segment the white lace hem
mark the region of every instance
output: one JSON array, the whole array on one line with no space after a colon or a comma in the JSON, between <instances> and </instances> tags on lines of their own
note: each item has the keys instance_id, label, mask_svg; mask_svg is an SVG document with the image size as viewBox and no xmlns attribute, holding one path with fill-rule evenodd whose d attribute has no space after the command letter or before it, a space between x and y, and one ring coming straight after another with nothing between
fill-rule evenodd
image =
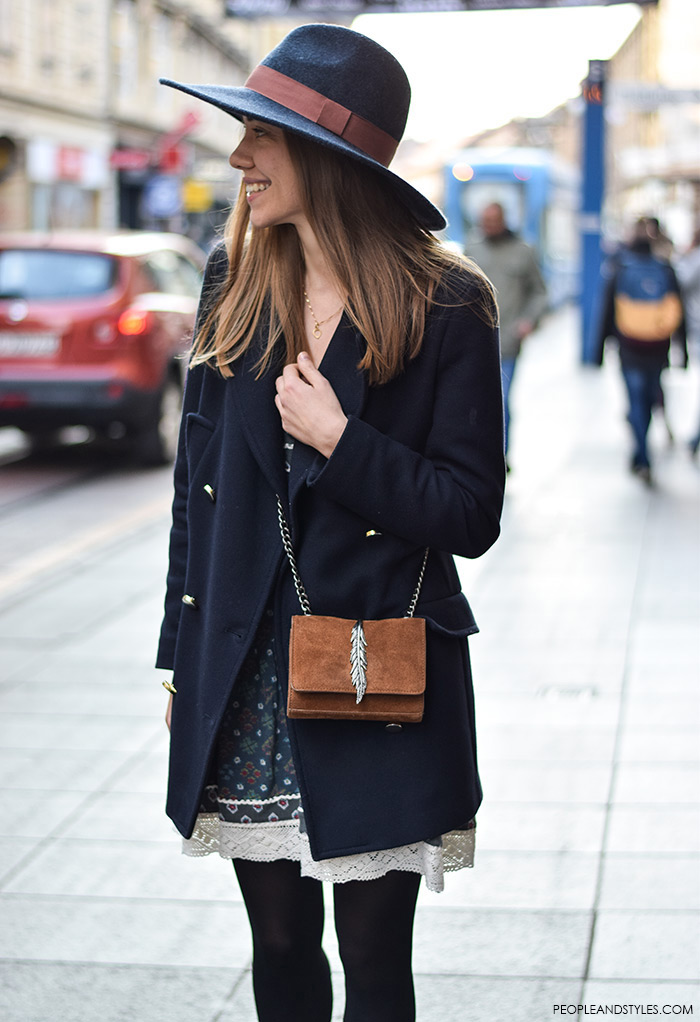
<instances>
[{"instance_id":1,"label":"white lace hem","mask_svg":"<svg viewBox=\"0 0 700 1022\"><path fill-rule=\"evenodd\" d=\"M444 890L444 873L474 866L475 829L448 832L437 845L423 841L390 849L355 854L317 861L312 858L307 834L300 832L298 820L244 824L221 821L216 813L201 813L198 817L192 837L182 841L184 855L198 857L217 852L222 858L239 858L264 862L287 859L301 862L301 875L332 883L377 879L392 870L416 872L423 876L428 890L438 892Z\"/></svg>"}]
</instances>

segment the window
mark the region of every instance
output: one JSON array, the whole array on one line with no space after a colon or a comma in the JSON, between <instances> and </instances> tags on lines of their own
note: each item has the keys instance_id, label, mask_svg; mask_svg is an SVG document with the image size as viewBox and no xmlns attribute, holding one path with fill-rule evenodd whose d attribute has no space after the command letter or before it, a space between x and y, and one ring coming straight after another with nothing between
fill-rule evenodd
<instances>
[{"instance_id":1,"label":"window","mask_svg":"<svg viewBox=\"0 0 700 1022\"><path fill-rule=\"evenodd\" d=\"M114 258L101 254L53 250L7 249L0 251L0 297L50 300L88 297L101 294L113 287L117 279L118 263Z\"/></svg>"},{"instance_id":2,"label":"window","mask_svg":"<svg viewBox=\"0 0 700 1022\"><path fill-rule=\"evenodd\" d=\"M150 254L146 262L146 269L156 282L158 290L165 293L174 294L197 298L201 288L201 275L189 260L175 252L166 250Z\"/></svg>"}]
</instances>

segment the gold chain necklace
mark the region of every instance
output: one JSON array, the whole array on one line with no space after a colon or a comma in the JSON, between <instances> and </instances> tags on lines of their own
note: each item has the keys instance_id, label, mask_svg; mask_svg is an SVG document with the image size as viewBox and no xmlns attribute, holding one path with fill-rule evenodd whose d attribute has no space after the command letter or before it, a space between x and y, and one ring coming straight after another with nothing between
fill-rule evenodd
<instances>
[{"instance_id":1,"label":"gold chain necklace","mask_svg":"<svg viewBox=\"0 0 700 1022\"><path fill-rule=\"evenodd\" d=\"M321 326L330 321L342 311L343 307L342 305L332 314L328 317L320 321L318 321L312 307L306 290L303 290L304 298L309 309L314 323L313 334L314 338L318 340L322 335Z\"/></svg>"}]
</instances>

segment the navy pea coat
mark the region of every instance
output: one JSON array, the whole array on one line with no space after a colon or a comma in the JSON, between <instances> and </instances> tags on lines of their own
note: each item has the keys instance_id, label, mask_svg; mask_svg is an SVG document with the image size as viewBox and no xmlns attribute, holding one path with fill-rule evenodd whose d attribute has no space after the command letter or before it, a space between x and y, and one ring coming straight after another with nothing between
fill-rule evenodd
<instances>
[{"instance_id":1,"label":"navy pea coat","mask_svg":"<svg viewBox=\"0 0 700 1022\"><path fill-rule=\"evenodd\" d=\"M379 722L289 720L289 732L312 854L316 860L426 840L466 825L481 801L467 636L478 630L459 581L452 554L475 558L487 550L498 537L504 485L503 420L497 331L473 310L477 290L466 270L453 274L449 284L465 301L439 295L428 317L421 353L391 383L371 387L357 365L364 352L364 339L344 316L319 367L332 386L349 421L330 459L301 443L295 444L290 475L285 472L281 423L274 401L277 366L256 380L254 350L234 364L234 376L226 379L210 367L197 366L188 373L177 462L166 601L157 666L175 671L167 812L183 835L191 836L205 785L210 782L218 732L226 705L266 605L274 606L277 649L287 651L290 619L301 611L279 533L275 494L283 497L302 579L314 613L357 619L403 616L416 585L425 546L430 553L417 612L427 622L427 685L424 721L390 732ZM220 249L209 260L203 295L216 288L226 266ZM279 657L278 670L286 687L287 656Z\"/></svg>"}]
</instances>

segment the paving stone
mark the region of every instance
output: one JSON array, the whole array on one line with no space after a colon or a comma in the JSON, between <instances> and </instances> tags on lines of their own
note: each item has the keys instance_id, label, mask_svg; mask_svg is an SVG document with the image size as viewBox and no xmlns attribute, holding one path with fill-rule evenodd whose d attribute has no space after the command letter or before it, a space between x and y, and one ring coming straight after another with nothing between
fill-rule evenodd
<instances>
[{"instance_id":1,"label":"paving stone","mask_svg":"<svg viewBox=\"0 0 700 1022\"><path fill-rule=\"evenodd\" d=\"M696 981L700 979L700 912L668 912L600 911L597 919L590 966L590 979L635 979L647 982L659 980Z\"/></svg>"},{"instance_id":2,"label":"paving stone","mask_svg":"<svg viewBox=\"0 0 700 1022\"><path fill-rule=\"evenodd\" d=\"M5 749L79 750L83 751L94 750L135 751L141 747L161 729L161 723L151 717L106 716L85 714L63 715L14 713L0 716L0 746Z\"/></svg>"},{"instance_id":3,"label":"paving stone","mask_svg":"<svg viewBox=\"0 0 700 1022\"><path fill-rule=\"evenodd\" d=\"M609 981L597 980L586 981L582 1000L588 1005L612 1005L632 1005L636 1007L629 1011L627 1018L642 1017L639 1009L653 1006L658 1010L651 1013L647 1012L647 1018L657 1014L660 1018L697 1017L700 1012L700 984L690 984L674 981L649 982L642 980ZM678 1011L679 1008L693 1008L692 1013ZM597 1018L605 1018L599 1014L588 1017ZM664 1006L671 1008L664 1015Z\"/></svg>"},{"instance_id":4,"label":"paving stone","mask_svg":"<svg viewBox=\"0 0 700 1022\"><path fill-rule=\"evenodd\" d=\"M692 731L697 735L700 731L700 701L695 693L680 694L666 691L654 693L638 692L634 689L627 695L624 718L624 733L644 732L656 727L666 734L676 731Z\"/></svg>"},{"instance_id":5,"label":"paving stone","mask_svg":"<svg viewBox=\"0 0 700 1022\"><path fill-rule=\"evenodd\" d=\"M132 840L140 842L148 841L169 842L179 847L180 842L173 823L166 817L164 809L164 791L157 793L129 793L110 791L90 800L73 817L61 831L61 838L125 842Z\"/></svg>"},{"instance_id":6,"label":"paving stone","mask_svg":"<svg viewBox=\"0 0 700 1022\"><path fill-rule=\"evenodd\" d=\"M628 763L619 763L615 772L614 792L613 796L615 803L660 803L665 805L671 803L686 803L692 806L696 803L700 785L700 764L682 763Z\"/></svg>"},{"instance_id":7,"label":"paving stone","mask_svg":"<svg viewBox=\"0 0 700 1022\"><path fill-rule=\"evenodd\" d=\"M612 852L634 852L651 853L655 852L698 853L700 849L700 811L696 806L666 805L630 806L617 804L611 808L606 850Z\"/></svg>"},{"instance_id":8,"label":"paving stone","mask_svg":"<svg viewBox=\"0 0 700 1022\"><path fill-rule=\"evenodd\" d=\"M490 850L577 852L593 852L600 847L605 819L605 810L603 806L581 806L574 807L564 804L517 803L513 805L489 802L478 812L477 843L479 849Z\"/></svg>"},{"instance_id":9,"label":"paving stone","mask_svg":"<svg viewBox=\"0 0 700 1022\"><path fill-rule=\"evenodd\" d=\"M72 964L48 962L0 962L0 1017L12 1022L141 1022L208 1022L217 1016L243 979L243 969L199 968L162 966L153 968L131 965L80 963Z\"/></svg>"},{"instance_id":10,"label":"paving stone","mask_svg":"<svg viewBox=\"0 0 700 1022\"><path fill-rule=\"evenodd\" d=\"M501 852L480 849L478 841L474 868L446 874L444 893L433 893L423 889L420 895L420 904L439 908L447 902L451 907L480 908L548 909L589 909L594 905L599 864L599 854L529 852Z\"/></svg>"},{"instance_id":11,"label":"paving stone","mask_svg":"<svg viewBox=\"0 0 700 1022\"><path fill-rule=\"evenodd\" d=\"M696 764L700 762L700 734L693 730L664 730L660 728L649 728L645 731L625 731L622 735L617 754L620 762L642 762L649 763L666 762L687 762Z\"/></svg>"},{"instance_id":12,"label":"paving stone","mask_svg":"<svg viewBox=\"0 0 700 1022\"><path fill-rule=\"evenodd\" d=\"M480 756L480 772L484 793L485 803L511 802L546 803L557 802L571 804L605 804L608 799L612 776L612 764L560 764L555 771L549 765L528 763L501 763L494 759Z\"/></svg>"},{"instance_id":13,"label":"paving stone","mask_svg":"<svg viewBox=\"0 0 700 1022\"><path fill-rule=\"evenodd\" d=\"M448 908L421 908L416 919L414 965L417 973L527 977L549 977L574 978L582 975L591 923L590 913L586 912L471 910Z\"/></svg>"},{"instance_id":14,"label":"paving stone","mask_svg":"<svg viewBox=\"0 0 700 1022\"><path fill-rule=\"evenodd\" d=\"M45 843L24 869L16 873L5 889L16 894L73 898L98 897L122 899L157 899L165 901L209 901L218 903L240 901L240 894L231 863L215 855L197 858L182 855L179 837L173 833L169 842L126 840L53 840ZM176 905L173 910L177 917Z\"/></svg>"},{"instance_id":15,"label":"paving stone","mask_svg":"<svg viewBox=\"0 0 700 1022\"><path fill-rule=\"evenodd\" d=\"M176 902L103 898L49 897L3 894L0 901L3 925L0 931L0 959L82 963L86 962L180 967L244 968L250 961L250 930L242 903L219 904L213 901Z\"/></svg>"},{"instance_id":16,"label":"paving stone","mask_svg":"<svg viewBox=\"0 0 700 1022\"><path fill-rule=\"evenodd\" d=\"M599 907L604 910L609 909L700 910L700 861L696 856L664 855L658 854L629 856L613 854L604 856Z\"/></svg>"},{"instance_id":17,"label":"paving stone","mask_svg":"<svg viewBox=\"0 0 700 1022\"><path fill-rule=\"evenodd\" d=\"M3 885L7 877L26 857L31 855L37 847L39 840L35 838L5 837L0 837L0 889Z\"/></svg>"},{"instance_id":18,"label":"paving stone","mask_svg":"<svg viewBox=\"0 0 700 1022\"><path fill-rule=\"evenodd\" d=\"M551 729L541 727L524 729L517 726L487 726L480 729L479 747L486 758L490 757L521 762L546 762L567 764L581 762L608 762L612 758L615 740L615 732L612 728L581 731L575 727Z\"/></svg>"},{"instance_id":19,"label":"paving stone","mask_svg":"<svg viewBox=\"0 0 700 1022\"><path fill-rule=\"evenodd\" d=\"M0 748L0 787L7 788L29 789L42 792L52 792L57 790L90 791L96 789L123 766L130 764L133 754L128 750L65 749L27 748Z\"/></svg>"},{"instance_id":20,"label":"paving stone","mask_svg":"<svg viewBox=\"0 0 700 1022\"><path fill-rule=\"evenodd\" d=\"M538 1022L554 1018L552 1010L554 1004L576 1001L579 982L569 980L517 979L497 977L429 976L419 974L416 979L417 1022L499 1022L506 1019L510 1022Z\"/></svg>"},{"instance_id":21,"label":"paving stone","mask_svg":"<svg viewBox=\"0 0 700 1022\"><path fill-rule=\"evenodd\" d=\"M122 677L118 684L108 685L102 683L101 667L95 670L96 678L80 681L73 678L59 681L53 676L45 675L42 680L26 681L4 691L0 689L0 712L11 714L53 714L74 715L78 707L83 714L102 716L147 716L161 719L164 707L164 691L158 682L156 672L150 671L138 681L129 683Z\"/></svg>"},{"instance_id":22,"label":"paving stone","mask_svg":"<svg viewBox=\"0 0 700 1022\"><path fill-rule=\"evenodd\" d=\"M67 791L52 791L50 799L40 795L33 789L0 789L0 835L6 836L40 838L49 834L62 823L74 817L89 795L85 792Z\"/></svg>"}]
</instances>

